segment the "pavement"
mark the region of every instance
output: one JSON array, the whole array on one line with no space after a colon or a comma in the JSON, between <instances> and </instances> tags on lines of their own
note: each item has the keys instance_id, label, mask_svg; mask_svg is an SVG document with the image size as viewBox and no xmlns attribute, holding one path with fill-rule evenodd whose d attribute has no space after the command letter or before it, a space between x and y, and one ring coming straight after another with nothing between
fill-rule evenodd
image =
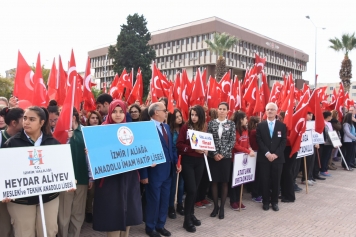
<instances>
[{"instance_id":1,"label":"pavement","mask_svg":"<svg viewBox=\"0 0 356 237\"><path fill-rule=\"evenodd\" d=\"M296 194L296 201L293 203L279 203L279 211L275 212L271 209L267 211L262 210L262 204L252 202L250 194L245 192L243 196L243 203L247 206L246 210L236 211L231 210L229 204L229 200L226 201L225 212L225 219L221 220L209 216L213 208L212 206L205 209L195 209L195 216L202 221L202 225L198 227L195 233L186 232L183 228L183 216L177 215L177 219L173 220L167 218L167 222L165 228L171 232L173 237L185 236L198 237L218 237L242 236L246 237L265 236L331 236L335 237L342 236L356 236L356 171L345 171L341 166L340 162L334 162L339 169L329 172L332 176L323 181L317 181L317 184L308 187L308 194L306 194L306 186L300 183L300 178L298 178L298 185L304 190ZM106 237L105 233L93 231L91 225L85 222L82 229L80 237ZM144 224L131 227L129 236L136 237L146 236L144 229Z\"/></svg>"}]
</instances>

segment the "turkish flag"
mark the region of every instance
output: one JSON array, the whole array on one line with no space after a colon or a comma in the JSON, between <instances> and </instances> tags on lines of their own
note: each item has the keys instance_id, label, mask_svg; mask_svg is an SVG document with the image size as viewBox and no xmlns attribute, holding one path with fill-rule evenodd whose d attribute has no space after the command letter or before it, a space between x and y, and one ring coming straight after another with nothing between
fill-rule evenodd
<instances>
[{"instance_id":1,"label":"turkish flag","mask_svg":"<svg viewBox=\"0 0 356 237\"><path fill-rule=\"evenodd\" d=\"M174 83L173 92L173 97L176 102L176 106L179 107L179 98L181 91L180 84L181 86L181 73L177 72L176 74L176 78Z\"/></svg>"},{"instance_id":2,"label":"turkish flag","mask_svg":"<svg viewBox=\"0 0 356 237\"><path fill-rule=\"evenodd\" d=\"M335 110L338 111L338 118L339 122L342 122L343 118L343 113L342 108L344 107L345 97L343 83L340 83L340 87L337 99L335 105Z\"/></svg>"},{"instance_id":3,"label":"turkish flag","mask_svg":"<svg viewBox=\"0 0 356 237\"><path fill-rule=\"evenodd\" d=\"M67 79L68 87L68 93L66 97L56 126L53 135L61 144L66 144L68 137L68 130L70 130L72 126L73 109L74 103L74 95L76 87L77 77L76 65L75 62L73 50L72 49L70 64L70 68L72 68L72 70L68 71L68 81Z\"/></svg>"},{"instance_id":4,"label":"turkish flag","mask_svg":"<svg viewBox=\"0 0 356 237\"><path fill-rule=\"evenodd\" d=\"M37 58L36 67L35 73L33 77L34 88L34 92L32 102L33 105L41 107L46 107L48 103L48 98L47 89L44 83L42 76L42 69L40 59L40 53L39 53Z\"/></svg>"},{"instance_id":5,"label":"turkish flag","mask_svg":"<svg viewBox=\"0 0 356 237\"><path fill-rule=\"evenodd\" d=\"M18 52L18 58L16 72L14 83L14 88L13 95L17 97L20 100L26 100L32 102L33 98L34 90L33 76L34 74L33 72L25 60L19 50Z\"/></svg>"},{"instance_id":6,"label":"turkish flag","mask_svg":"<svg viewBox=\"0 0 356 237\"><path fill-rule=\"evenodd\" d=\"M67 95L66 90L67 77L68 77L67 73L64 71L61 59L61 56L59 56L59 63L57 79L57 102L59 106L62 106Z\"/></svg>"},{"instance_id":7,"label":"turkish flag","mask_svg":"<svg viewBox=\"0 0 356 237\"><path fill-rule=\"evenodd\" d=\"M324 129L325 123L324 124L324 119L321 107L320 106L320 101L323 91L322 87L317 89L316 90L315 89L310 97L308 105L309 107L308 111L314 114L315 118L315 131L319 133L322 133Z\"/></svg>"},{"instance_id":8,"label":"turkish flag","mask_svg":"<svg viewBox=\"0 0 356 237\"><path fill-rule=\"evenodd\" d=\"M195 105L199 105L203 106L205 102L205 96L204 85L200 71L200 68L198 68L196 74L196 78L194 83L193 86L190 98L190 104L191 106Z\"/></svg>"},{"instance_id":9,"label":"turkish flag","mask_svg":"<svg viewBox=\"0 0 356 237\"><path fill-rule=\"evenodd\" d=\"M256 101L256 91L258 86L257 81L257 77L255 73L255 76L251 76L250 79L250 83L247 88L243 97L243 99L251 104L254 104Z\"/></svg>"},{"instance_id":10,"label":"turkish flag","mask_svg":"<svg viewBox=\"0 0 356 237\"><path fill-rule=\"evenodd\" d=\"M219 83L221 90L221 101L224 102L228 102L229 98L229 96L231 88L230 71L229 69L229 71L225 73L225 74L222 78Z\"/></svg>"},{"instance_id":11,"label":"turkish flag","mask_svg":"<svg viewBox=\"0 0 356 237\"><path fill-rule=\"evenodd\" d=\"M287 80L286 81L284 88L282 92L281 99L281 111L286 111L287 107L287 102L288 104L287 98L290 92L291 93L295 93L293 92L295 91L290 89L292 84L294 83L293 81L292 74L290 73Z\"/></svg>"},{"instance_id":12,"label":"turkish flag","mask_svg":"<svg viewBox=\"0 0 356 237\"><path fill-rule=\"evenodd\" d=\"M207 90L207 71L205 67L201 75L202 79L203 86L205 93ZM206 96L206 93L205 94Z\"/></svg>"},{"instance_id":13,"label":"turkish flag","mask_svg":"<svg viewBox=\"0 0 356 237\"><path fill-rule=\"evenodd\" d=\"M153 72L151 82L151 89L152 101L154 101L153 97L154 98L156 99L162 97L166 97L168 98L170 87L170 83L166 78L160 71L153 62L152 64L152 68Z\"/></svg>"},{"instance_id":14,"label":"turkish flag","mask_svg":"<svg viewBox=\"0 0 356 237\"><path fill-rule=\"evenodd\" d=\"M308 109L308 103L305 103L301 108L294 113L292 120L292 129L290 130L290 134L289 141L292 147L290 155L291 158L294 153L295 153L299 151L302 137L303 134L306 130L306 117Z\"/></svg>"},{"instance_id":15,"label":"turkish flag","mask_svg":"<svg viewBox=\"0 0 356 237\"><path fill-rule=\"evenodd\" d=\"M262 58L257 54L255 52L255 58L256 72L257 76L264 68L264 66L267 58Z\"/></svg>"},{"instance_id":16,"label":"turkish flag","mask_svg":"<svg viewBox=\"0 0 356 237\"><path fill-rule=\"evenodd\" d=\"M172 115L174 112L174 106L173 91L173 86L170 86L170 90L168 98L168 102L167 109Z\"/></svg>"},{"instance_id":17,"label":"turkish flag","mask_svg":"<svg viewBox=\"0 0 356 237\"><path fill-rule=\"evenodd\" d=\"M185 69L182 73L181 76L181 84L180 86L181 90L182 90L180 95L179 96L179 107L177 107L181 110L184 121L188 121L189 99L187 93L189 89L188 87L190 87L190 83Z\"/></svg>"},{"instance_id":18,"label":"turkish flag","mask_svg":"<svg viewBox=\"0 0 356 237\"><path fill-rule=\"evenodd\" d=\"M84 80L80 75L80 74L77 73L77 79L75 93L74 106L79 112L80 110L80 106L83 100L83 96L82 83Z\"/></svg>"},{"instance_id":19,"label":"turkish flag","mask_svg":"<svg viewBox=\"0 0 356 237\"><path fill-rule=\"evenodd\" d=\"M239 101L237 101L238 92L238 79L236 75L235 76L235 77L232 83L231 83L229 95L229 101L228 99L229 109L228 117L229 119L236 110L236 107L239 106Z\"/></svg>"},{"instance_id":20,"label":"turkish flag","mask_svg":"<svg viewBox=\"0 0 356 237\"><path fill-rule=\"evenodd\" d=\"M48 89L48 94L49 100L56 100L57 102L57 71L55 61L55 59L54 58L52 65L49 75L47 83Z\"/></svg>"},{"instance_id":21,"label":"turkish flag","mask_svg":"<svg viewBox=\"0 0 356 237\"><path fill-rule=\"evenodd\" d=\"M91 66L90 63L90 59L88 56L85 72L85 77L83 85L83 92L84 110L88 111L95 110L96 110L96 105L94 96L91 89L91 74L90 70Z\"/></svg>"},{"instance_id":22,"label":"turkish flag","mask_svg":"<svg viewBox=\"0 0 356 237\"><path fill-rule=\"evenodd\" d=\"M277 102L280 97L281 92L283 85L278 82L275 82L272 87L272 88L268 102L272 102L277 104Z\"/></svg>"},{"instance_id":23,"label":"turkish flag","mask_svg":"<svg viewBox=\"0 0 356 237\"><path fill-rule=\"evenodd\" d=\"M349 98L349 94L350 93L346 92L345 97L345 103L348 109L351 107L349 106L354 106L354 100L353 100Z\"/></svg>"},{"instance_id":24,"label":"turkish flag","mask_svg":"<svg viewBox=\"0 0 356 237\"><path fill-rule=\"evenodd\" d=\"M221 101L221 88L219 83L217 83L215 79L210 76L209 78L208 85L207 101L207 105L209 109L213 108L217 109Z\"/></svg>"},{"instance_id":25,"label":"turkish flag","mask_svg":"<svg viewBox=\"0 0 356 237\"><path fill-rule=\"evenodd\" d=\"M285 112L285 117L283 122L285 123L288 130L290 131L292 129L293 123L293 109L295 100L294 95L294 93L290 93L287 98L287 106ZM293 90L294 90L294 84L292 84L290 89Z\"/></svg>"},{"instance_id":26,"label":"turkish flag","mask_svg":"<svg viewBox=\"0 0 356 237\"><path fill-rule=\"evenodd\" d=\"M299 102L296 106L295 111L296 111L300 109L306 104L307 104L310 98L310 91L306 91L301 97Z\"/></svg>"},{"instance_id":27,"label":"turkish flag","mask_svg":"<svg viewBox=\"0 0 356 237\"><path fill-rule=\"evenodd\" d=\"M140 104L142 104L143 90L143 85L142 74L140 68L139 68L137 72L135 85L134 86L127 100L128 104L130 105L134 103L135 103L136 100L139 100Z\"/></svg>"},{"instance_id":28,"label":"turkish flag","mask_svg":"<svg viewBox=\"0 0 356 237\"><path fill-rule=\"evenodd\" d=\"M116 74L113 81L112 82L109 90L109 94L114 98L118 98L118 89L117 85L119 80L119 77L117 73Z\"/></svg>"},{"instance_id":29,"label":"turkish flag","mask_svg":"<svg viewBox=\"0 0 356 237\"><path fill-rule=\"evenodd\" d=\"M254 107L253 114L259 113L260 112L264 112L265 108L264 104L263 103L263 99L260 97L263 97L263 94L259 93L262 92L257 85L256 92L256 102Z\"/></svg>"},{"instance_id":30,"label":"turkish flag","mask_svg":"<svg viewBox=\"0 0 356 237\"><path fill-rule=\"evenodd\" d=\"M305 83L303 83L303 87L302 90L303 94L308 90L310 90L309 86Z\"/></svg>"}]
</instances>

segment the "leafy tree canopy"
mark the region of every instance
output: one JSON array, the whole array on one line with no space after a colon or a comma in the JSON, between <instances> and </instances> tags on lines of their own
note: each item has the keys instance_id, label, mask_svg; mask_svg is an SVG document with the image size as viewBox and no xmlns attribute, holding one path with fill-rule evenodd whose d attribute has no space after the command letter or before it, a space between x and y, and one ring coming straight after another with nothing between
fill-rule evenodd
<instances>
[{"instance_id":1,"label":"leafy tree canopy","mask_svg":"<svg viewBox=\"0 0 356 237\"><path fill-rule=\"evenodd\" d=\"M0 96L6 97L8 100L11 97L13 89L13 80L8 78L4 78L0 77Z\"/></svg>"},{"instance_id":2,"label":"leafy tree canopy","mask_svg":"<svg viewBox=\"0 0 356 237\"><path fill-rule=\"evenodd\" d=\"M142 72L144 87L144 95L149 91L147 90L151 76L151 68L150 66L152 61L156 56L155 51L148 44L149 40L151 39L151 35L147 28L147 22L143 15L139 16L136 12L134 15L129 15L127 18L127 24L121 25L121 29L120 33L117 38L117 42L115 46L109 46L109 57L114 59L113 64L113 68L114 72L120 74L125 67L128 72L134 67L135 75L140 66Z\"/></svg>"}]
</instances>

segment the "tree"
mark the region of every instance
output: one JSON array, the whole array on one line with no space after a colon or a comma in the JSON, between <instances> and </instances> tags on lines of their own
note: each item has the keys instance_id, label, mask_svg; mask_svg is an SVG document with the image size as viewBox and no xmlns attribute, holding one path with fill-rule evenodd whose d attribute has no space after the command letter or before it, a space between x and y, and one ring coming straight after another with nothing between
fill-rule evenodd
<instances>
[{"instance_id":1,"label":"tree","mask_svg":"<svg viewBox=\"0 0 356 237\"><path fill-rule=\"evenodd\" d=\"M208 39L209 40L205 40L205 41L208 45L209 50L217 55L218 55L218 59L216 63L216 77L217 81L220 81L221 79L227 71L225 58L223 57L223 53L229 49L235 44L239 41L238 40L237 38L226 33L214 33L213 37L213 41Z\"/></svg>"},{"instance_id":2,"label":"tree","mask_svg":"<svg viewBox=\"0 0 356 237\"><path fill-rule=\"evenodd\" d=\"M348 56L349 52L350 52L354 49L356 49L356 42L355 33L351 34L344 34L341 36L341 40L335 37L334 39L329 39L329 42L333 43L332 44L331 46L328 46L338 52L341 51L344 53L344 58L342 62L340 71L339 72L339 76L344 86L345 90L346 91L344 92L349 91L351 82L350 80L352 77L352 65L351 61Z\"/></svg>"},{"instance_id":3,"label":"tree","mask_svg":"<svg viewBox=\"0 0 356 237\"><path fill-rule=\"evenodd\" d=\"M2 78L0 75L0 96L6 97L8 99L12 96L13 86L13 80L12 80L8 78Z\"/></svg>"},{"instance_id":4,"label":"tree","mask_svg":"<svg viewBox=\"0 0 356 237\"><path fill-rule=\"evenodd\" d=\"M103 93L103 91L95 87L92 87L91 90L94 96L95 100L96 100L99 95Z\"/></svg>"},{"instance_id":5,"label":"tree","mask_svg":"<svg viewBox=\"0 0 356 237\"><path fill-rule=\"evenodd\" d=\"M115 46L110 46L108 56L113 59L113 68L114 72L120 75L123 69L126 68L128 72L132 67L136 73L140 66L142 72L144 88L144 93L145 95L148 91L149 82L151 78L151 68L150 66L152 61L156 56L155 52L148 43L151 38L151 35L147 28L147 22L143 15L139 16L136 12L134 15L129 15L127 18L127 24L121 25L121 29L120 33L117 38L117 42Z\"/></svg>"}]
</instances>

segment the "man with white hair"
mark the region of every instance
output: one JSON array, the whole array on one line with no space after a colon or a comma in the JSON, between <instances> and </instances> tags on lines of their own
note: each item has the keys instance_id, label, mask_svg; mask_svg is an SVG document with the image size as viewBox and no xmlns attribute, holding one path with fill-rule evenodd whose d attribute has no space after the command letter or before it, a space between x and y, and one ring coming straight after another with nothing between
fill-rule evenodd
<instances>
[{"instance_id":1,"label":"man with white hair","mask_svg":"<svg viewBox=\"0 0 356 237\"><path fill-rule=\"evenodd\" d=\"M280 121L276 120L276 116L278 108L275 103L268 103L266 106L266 110L267 120L262 122L257 125L256 134L256 138L258 145L257 159L259 171L262 189L263 210L268 211L270 202L274 211L279 211L278 202L278 197L280 186L280 182L283 165L285 161L284 154L287 138L287 132L286 125ZM270 194L270 186L272 190Z\"/></svg>"}]
</instances>

